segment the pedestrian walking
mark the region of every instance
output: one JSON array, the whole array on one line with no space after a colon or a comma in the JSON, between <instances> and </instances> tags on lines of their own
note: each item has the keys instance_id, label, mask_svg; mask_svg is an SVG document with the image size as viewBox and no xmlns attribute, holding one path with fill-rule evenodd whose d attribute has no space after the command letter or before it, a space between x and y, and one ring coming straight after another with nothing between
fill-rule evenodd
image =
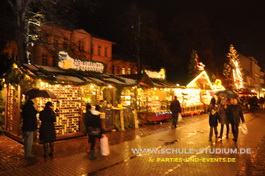
<instances>
[{"instance_id":1,"label":"pedestrian walking","mask_svg":"<svg viewBox=\"0 0 265 176\"><path fill-rule=\"evenodd\" d=\"M96 139L99 139L105 135L105 131L103 127L102 126L100 115L99 115L100 113L95 110L92 110L92 108L90 104L89 103L86 107L86 112L84 115L84 120L85 126L87 130L88 136L88 141L91 145L90 146L90 159L93 160L97 158L95 155L95 149Z\"/></svg>"},{"instance_id":2,"label":"pedestrian walking","mask_svg":"<svg viewBox=\"0 0 265 176\"><path fill-rule=\"evenodd\" d=\"M221 128L220 131L220 136L217 138L221 138L222 141L222 138L224 126L226 126L226 138L228 138L229 132L229 122L227 109L226 100L222 100L221 99L220 104L218 107L218 113L220 117Z\"/></svg>"},{"instance_id":3,"label":"pedestrian walking","mask_svg":"<svg viewBox=\"0 0 265 176\"><path fill-rule=\"evenodd\" d=\"M234 140L236 143L238 139L238 133L239 133L238 129L240 121L241 119L242 123L245 123L245 119L244 118L242 109L238 103L238 100L236 99L232 99L230 100L231 104L228 108L227 111L228 109L228 114L229 120L231 124L232 128L232 132L234 137L233 141Z\"/></svg>"},{"instance_id":4,"label":"pedestrian walking","mask_svg":"<svg viewBox=\"0 0 265 176\"><path fill-rule=\"evenodd\" d=\"M177 99L177 96L174 96L174 100L172 101L170 105L170 109L172 113L172 128L176 128L177 126L178 119L178 115L181 111L181 108L180 103Z\"/></svg>"},{"instance_id":5,"label":"pedestrian walking","mask_svg":"<svg viewBox=\"0 0 265 176\"><path fill-rule=\"evenodd\" d=\"M53 157L54 149L54 142L56 139L56 135L54 122L56 122L56 115L53 109L53 106L51 102L47 102L45 106L43 111L40 112L40 114L39 118L41 122L40 131L40 139L43 143L43 147L44 153L43 157L45 157L45 159L48 155L51 157ZM48 148L50 148L49 154L48 152Z\"/></svg>"},{"instance_id":6,"label":"pedestrian walking","mask_svg":"<svg viewBox=\"0 0 265 176\"><path fill-rule=\"evenodd\" d=\"M36 116L38 112L35 108L34 105L33 99L29 99L23 106L22 108L22 112L21 114L23 121L22 129L24 142L23 141L24 147L24 149L25 157L28 158L32 157L32 149L33 141L37 127L37 118Z\"/></svg>"},{"instance_id":7,"label":"pedestrian walking","mask_svg":"<svg viewBox=\"0 0 265 176\"><path fill-rule=\"evenodd\" d=\"M216 139L217 139L218 133L217 128L219 120L220 120L219 115L216 110L216 108L212 108L209 116L209 124L210 128L209 141L212 141L213 131L214 131Z\"/></svg>"}]
</instances>

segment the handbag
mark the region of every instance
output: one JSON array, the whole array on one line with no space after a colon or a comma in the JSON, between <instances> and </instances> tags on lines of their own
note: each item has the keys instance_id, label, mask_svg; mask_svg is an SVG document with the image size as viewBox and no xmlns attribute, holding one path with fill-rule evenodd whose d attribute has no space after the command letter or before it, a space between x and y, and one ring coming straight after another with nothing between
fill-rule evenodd
<instances>
[{"instance_id":1,"label":"handbag","mask_svg":"<svg viewBox=\"0 0 265 176\"><path fill-rule=\"evenodd\" d=\"M182 116L180 112L178 115L178 122L181 122L182 120Z\"/></svg>"},{"instance_id":2,"label":"handbag","mask_svg":"<svg viewBox=\"0 0 265 176\"><path fill-rule=\"evenodd\" d=\"M110 153L109 145L108 138L107 136L102 136L104 137L100 138L100 150L102 155L104 156L108 156Z\"/></svg>"},{"instance_id":3,"label":"handbag","mask_svg":"<svg viewBox=\"0 0 265 176\"><path fill-rule=\"evenodd\" d=\"M241 126L241 131L244 135L248 134L248 130L246 124L244 122Z\"/></svg>"},{"instance_id":4,"label":"handbag","mask_svg":"<svg viewBox=\"0 0 265 176\"><path fill-rule=\"evenodd\" d=\"M88 127L87 131L89 135L100 135L101 133L101 129L100 128Z\"/></svg>"}]
</instances>

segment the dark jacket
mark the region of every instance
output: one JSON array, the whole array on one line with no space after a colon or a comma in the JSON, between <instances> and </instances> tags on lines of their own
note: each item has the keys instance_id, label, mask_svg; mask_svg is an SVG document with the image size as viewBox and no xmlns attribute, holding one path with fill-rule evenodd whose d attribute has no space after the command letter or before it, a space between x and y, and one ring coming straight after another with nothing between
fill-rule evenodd
<instances>
[{"instance_id":1,"label":"dark jacket","mask_svg":"<svg viewBox=\"0 0 265 176\"><path fill-rule=\"evenodd\" d=\"M218 113L220 117L220 123L223 124L229 124L229 119L227 109L225 109L224 105L219 105L218 109Z\"/></svg>"},{"instance_id":2,"label":"dark jacket","mask_svg":"<svg viewBox=\"0 0 265 176\"><path fill-rule=\"evenodd\" d=\"M214 114L211 113L209 116L209 123L210 127L217 127L218 125L218 123L220 120L219 114L217 112Z\"/></svg>"},{"instance_id":3,"label":"dark jacket","mask_svg":"<svg viewBox=\"0 0 265 176\"><path fill-rule=\"evenodd\" d=\"M37 128L37 120L36 115L38 112L33 105L34 105L33 101L30 100L26 102L24 106L23 104L21 115L23 120L22 131L35 131Z\"/></svg>"},{"instance_id":4,"label":"dark jacket","mask_svg":"<svg viewBox=\"0 0 265 176\"><path fill-rule=\"evenodd\" d=\"M181 112L181 108L180 104L178 100L173 100L170 105L170 109L172 113L180 113Z\"/></svg>"},{"instance_id":5,"label":"dark jacket","mask_svg":"<svg viewBox=\"0 0 265 176\"><path fill-rule=\"evenodd\" d=\"M228 115L230 123L234 124L238 126L240 122L240 118L241 120L244 124L245 120L243 115L242 108L238 105L229 105L227 111L228 109Z\"/></svg>"},{"instance_id":6,"label":"dark jacket","mask_svg":"<svg viewBox=\"0 0 265 176\"><path fill-rule=\"evenodd\" d=\"M40 114L39 119L41 120L40 133L40 139L41 141L45 141L50 142L56 140L56 135L54 122L56 122L56 117L55 113L51 108L47 107L45 107L43 111L40 112Z\"/></svg>"},{"instance_id":7,"label":"dark jacket","mask_svg":"<svg viewBox=\"0 0 265 176\"><path fill-rule=\"evenodd\" d=\"M99 115L94 115L89 111L85 113L84 116L84 121L87 132L89 132L89 127L96 128L100 129L101 130L101 134L105 133L104 129L103 128L101 123L101 119Z\"/></svg>"}]
</instances>

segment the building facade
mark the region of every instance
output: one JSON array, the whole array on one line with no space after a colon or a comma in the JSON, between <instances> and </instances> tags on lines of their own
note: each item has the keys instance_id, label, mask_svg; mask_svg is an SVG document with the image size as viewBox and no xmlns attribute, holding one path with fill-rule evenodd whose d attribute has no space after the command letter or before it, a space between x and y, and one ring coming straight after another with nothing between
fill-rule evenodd
<instances>
[{"instance_id":1,"label":"building facade","mask_svg":"<svg viewBox=\"0 0 265 176\"><path fill-rule=\"evenodd\" d=\"M78 29L71 31L60 28L48 26L42 26L39 35L40 42L37 42L33 47L29 48L30 52L30 59L32 64L42 65L47 66L57 66L58 53L60 50L64 50L68 51L71 56L78 59L83 60L87 60L101 62L105 65L105 72L113 74L135 74L135 71L137 71L137 67L136 63L126 61L118 60L113 59L112 52L112 47L115 43L90 34L82 29Z\"/></svg>"},{"instance_id":2,"label":"building facade","mask_svg":"<svg viewBox=\"0 0 265 176\"><path fill-rule=\"evenodd\" d=\"M241 67L243 68L244 82L244 87L250 91L253 92L257 93L258 96L264 96L264 72L261 71L261 67L258 65L258 61L253 57L247 57L241 54L240 53L238 58L240 61Z\"/></svg>"}]
</instances>

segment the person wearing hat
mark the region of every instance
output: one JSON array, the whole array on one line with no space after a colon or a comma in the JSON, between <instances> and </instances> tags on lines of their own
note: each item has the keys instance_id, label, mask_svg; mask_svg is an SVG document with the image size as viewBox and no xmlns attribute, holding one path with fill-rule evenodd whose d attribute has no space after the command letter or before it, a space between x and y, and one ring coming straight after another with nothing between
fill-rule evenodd
<instances>
[{"instance_id":1,"label":"person wearing hat","mask_svg":"<svg viewBox=\"0 0 265 176\"><path fill-rule=\"evenodd\" d=\"M40 139L43 143L44 155L42 155L46 158L48 155L48 148L50 145L50 149L49 156L52 157L53 157L54 147L54 142L56 139L56 135L54 122L56 122L56 115L53 109L53 106L51 102L47 102L45 106L43 111L40 112L40 114L39 118L41 122L40 131Z\"/></svg>"}]
</instances>

